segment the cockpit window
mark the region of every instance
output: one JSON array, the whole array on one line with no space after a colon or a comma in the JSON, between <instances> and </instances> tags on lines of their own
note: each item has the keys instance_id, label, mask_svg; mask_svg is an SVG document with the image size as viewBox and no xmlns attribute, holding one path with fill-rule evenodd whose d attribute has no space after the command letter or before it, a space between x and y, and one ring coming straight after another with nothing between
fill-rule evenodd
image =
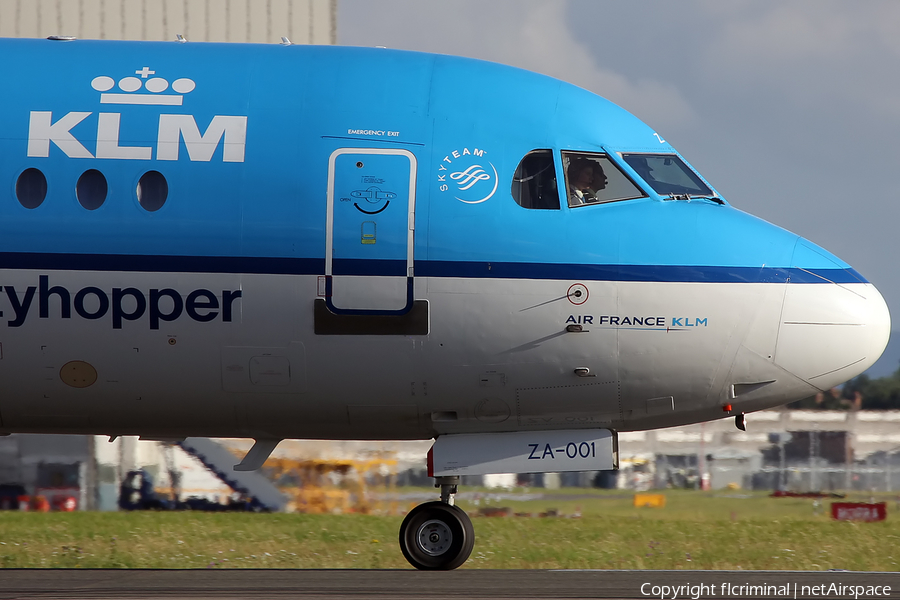
<instances>
[{"instance_id":1,"label":"cockpit window","mask_svg":"<svg viewBox=\"0 0 900 600\"><path fill-rule=\"evenodd\" d=\"M632 199L646 196L606 154L571 152L563 152L562 157L566 176L568 203L570 207Z\"/></svg>"},{"instance_id":2,"label":"cockpit window","mask_svg":"<svg viewBox=\"0 0 900 600\"><path fill-rule=\"evenodd\" d=\"M686 165L676 154L622 154L623 160L636 171L651 188L660 195L666 196L713 197L712 191L691 168Z\"/></svg>"},{"instance_id":3,"label":"cockpit window","mask_svg":"<svg viewBox=\"0 0 900 600\"><path fill-rule=\"evenodd\" d=\"M560 209L559 196L553 155L551 150L534 150L524 157L514 173L512 185L512 194L516 202L525 208L536 209Z\"/></svg>"}]
</instances>

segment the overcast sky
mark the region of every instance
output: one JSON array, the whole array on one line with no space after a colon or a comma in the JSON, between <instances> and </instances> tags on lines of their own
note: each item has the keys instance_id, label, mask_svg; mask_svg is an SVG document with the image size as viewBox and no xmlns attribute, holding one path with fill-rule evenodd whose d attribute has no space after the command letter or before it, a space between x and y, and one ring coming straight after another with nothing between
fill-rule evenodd
<instances>
[{"instance_id":1,"label":"overcast sky","mask_svg":"<svg viewBox=\"0 0 900 600\"><path fill-rule=\"evenodd\" d=\"M644 120L682 153L734 206L778 224L821 245L850 263L882 291L900 330L900 204L900 3L895 0L858 2L819 0L802 1L636 0L339 0L338 42L345 45L379 46L468 56L509 64L561 78L614 101Z\"/></svg>"}]
</instances>

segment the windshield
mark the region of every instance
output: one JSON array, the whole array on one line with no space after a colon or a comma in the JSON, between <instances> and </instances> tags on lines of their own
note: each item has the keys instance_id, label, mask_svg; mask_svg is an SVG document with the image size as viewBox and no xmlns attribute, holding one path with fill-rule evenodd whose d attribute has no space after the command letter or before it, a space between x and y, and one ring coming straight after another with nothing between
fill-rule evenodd
<instances>
[{"instance_id":1,"label":"windshield","mask_svg":"<svg viewBox=\"0 0 900 600\"><path fill-rule=\"evenodd\" d=\"M618 201L646 197L645 193L617 166L604 153L595 153L563 151L562 156L567 188L568 203L571 208L585 205Z\"/></svg>"},{"instance_id":2,"label":"windshield","mask_svg":"<svg viewBox=\"0 0 900 600\"><path fill-rule=\"evenodd\" d=\"M710 197L714 195L712 191L691 168L686 165L676 154L622 154L623 160L636 171L655 192L663 196L682 195Z\"/></svg>"}]
</instances>

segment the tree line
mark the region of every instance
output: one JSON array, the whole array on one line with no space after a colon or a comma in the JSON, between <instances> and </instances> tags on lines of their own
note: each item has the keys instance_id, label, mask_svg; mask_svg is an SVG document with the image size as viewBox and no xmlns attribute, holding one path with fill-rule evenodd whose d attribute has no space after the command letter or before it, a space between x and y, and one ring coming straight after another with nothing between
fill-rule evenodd
<instances>
[{"instance_id":1,"label":"tree line","mask_svg":"<svg viewBox=\"0 0 900 600\"><path fill-rule=\"evenodd\" d=\"M891 375L874 379L865 374L860 375L844 384L841 388L833 388L829 391L820 393L789 404L788 409L846 410L900 410L900 367Z\"/></svg>"}]
</instances>

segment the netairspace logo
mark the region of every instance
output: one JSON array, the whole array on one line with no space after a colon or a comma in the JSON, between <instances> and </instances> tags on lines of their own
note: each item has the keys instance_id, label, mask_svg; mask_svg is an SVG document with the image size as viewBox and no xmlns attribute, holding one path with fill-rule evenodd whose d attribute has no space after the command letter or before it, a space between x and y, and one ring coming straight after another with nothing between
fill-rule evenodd
<instances>
[{"instance_id":1,"label":"netairspace logo","mask_svg":"<svg viewBox=\"0 0 900 600\"><path fill-rule=\"evenodd\" d=\"M802 585L787 583L779 585L770 585L765 583L758 585L745 584L735 585L730 583L714 584L687 584L676 586L643 583L640 589L642 595L667 600L711 598L736 597L758 598L762 597L803 599L816 597L853 598L888 597L891 593L891 586L844 585L840 583L828 583L816 585Z\"/></svg>"}]
</instances>

